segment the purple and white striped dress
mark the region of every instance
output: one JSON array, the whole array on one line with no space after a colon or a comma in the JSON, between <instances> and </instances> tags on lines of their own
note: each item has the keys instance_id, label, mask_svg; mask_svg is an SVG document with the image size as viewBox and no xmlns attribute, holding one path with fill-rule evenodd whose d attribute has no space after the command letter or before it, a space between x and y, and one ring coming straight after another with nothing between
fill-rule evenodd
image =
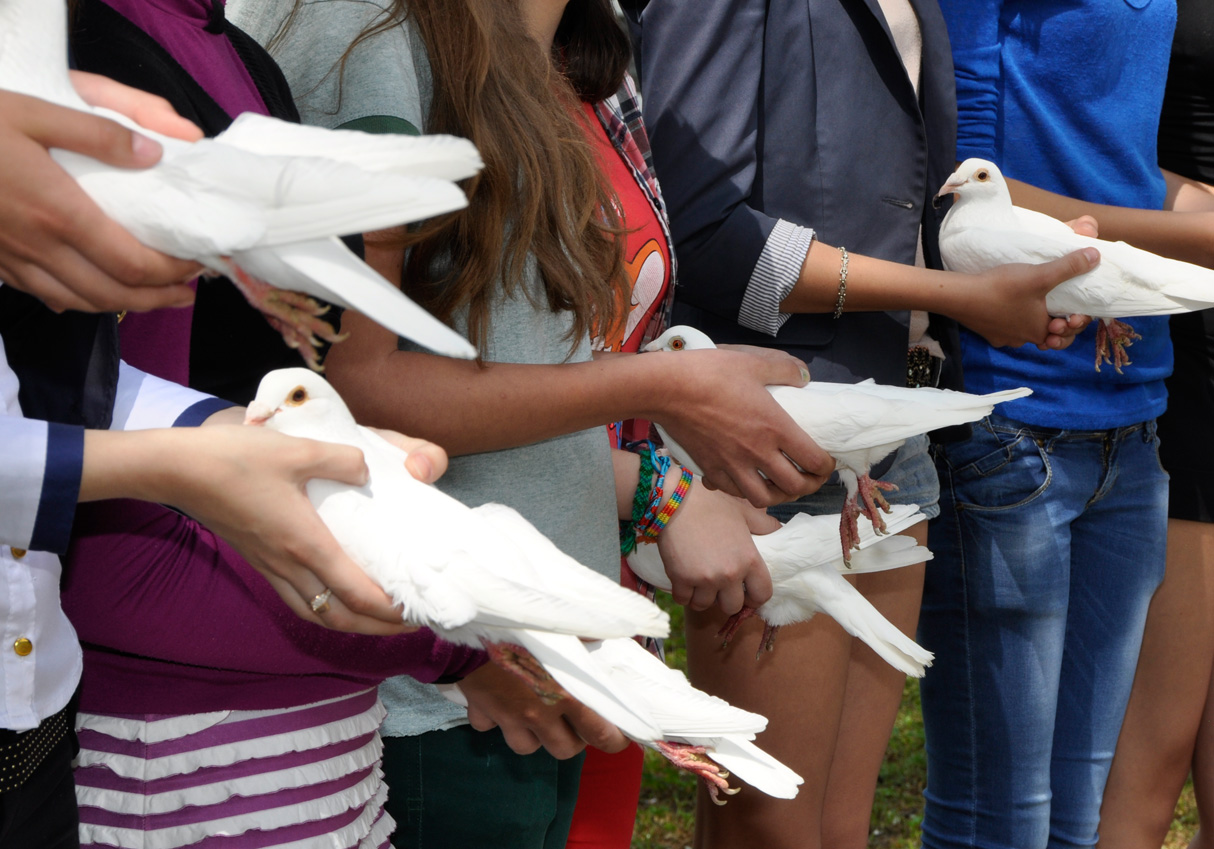
<instances>
[{"instance_id":1,"label":"purple and white striped dress","mask_svg":"<svg viewBox=\"0 0 1214 849\"><path fill-rule=\"evenodd\" d=\"M382 745L377 730L385 712L373 688L358 693L303 706L271 710L235 710L176 716L116 716L81 713L77 722L81 749L76 777L82 847L120 847L124 849L174 849L185 846L212 849L263 849L267 847L330 847L334 849L389 849L394 822L382 809L387 793L380 767Z\"/></svg>"}]
</instances>

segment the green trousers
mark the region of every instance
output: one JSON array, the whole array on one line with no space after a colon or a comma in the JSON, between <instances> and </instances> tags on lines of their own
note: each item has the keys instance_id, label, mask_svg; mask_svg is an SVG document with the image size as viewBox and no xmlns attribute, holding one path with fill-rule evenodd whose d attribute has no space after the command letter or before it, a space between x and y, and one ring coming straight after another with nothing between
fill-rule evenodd
<instances>
[{"instance_id":1,"label":"green trousers","mask_svg":"<svg viewBox=\"0 0 1214 849\"><path fill-rule=\"evenodd\" d=\"M583 755L560 762L543 750L523 757L510 750L499 729L481 733L468 726L462 726L412 737L384 737L383 767L389 792L386 808L397 824L392 842L395 849L564 849L576 801Z\"/></svg>"}]
</instances>

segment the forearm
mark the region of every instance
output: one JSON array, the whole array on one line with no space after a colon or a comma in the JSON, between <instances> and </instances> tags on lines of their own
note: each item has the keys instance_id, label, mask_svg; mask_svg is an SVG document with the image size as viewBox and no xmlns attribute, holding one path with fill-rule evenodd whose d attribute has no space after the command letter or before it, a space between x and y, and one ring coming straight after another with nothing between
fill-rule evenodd
<instances>
[{"instance_id":1,"label":"forearm","mask_svg":"<svg viewBox=\"0 0 1214 849\"><path fill-rule=\"evenodd\" d=\"M915 309L924 310L959 319L970 301L966 293L974 290L973 280L964 275L917 267L873 258L849 252L846 293L843 309L848 312ZM843 256L839 249L815 240L808 251L796 285L779 307L786 312L831 313L836 309Z\"/></svg>"},{"instance_id":2,"label":"forearm","mask_svg":"<svg viewBox=\"0 0 1214 849\"><path fill-rule=\"evenodd\" d=\"M1085 214L1094 217L1098 223L1100 239L1112 241L1124 241L1142 249L1173 258L1214 268L1214 230L1209 215L1214 212L1214 196L1198 188L1202 185L1172 175L1168 182L1167 208L1163 210L1146 210L1086 202L1055 193L1009 178L1008 182L1014 204L1047 214L1064 221L1071 221Z\"/></svg>"},{"instance_id":3,"label":"forearm","mask_svg":"<svg viewBox=\"0 0 1214 849\"><path fill-rule=\"evenodd\" d=\"M582 363L547 365L500 363L480 364L427 354L397 350L395 338L360 316L349 316L350 338L334 349L327 364L328 374L361 424L398 430L441 444L452 456L511 448L629 418L658 418L677 391L664 379L680 367L679 355L663 353L599 358Z\"/></svg>"}]
</instances>

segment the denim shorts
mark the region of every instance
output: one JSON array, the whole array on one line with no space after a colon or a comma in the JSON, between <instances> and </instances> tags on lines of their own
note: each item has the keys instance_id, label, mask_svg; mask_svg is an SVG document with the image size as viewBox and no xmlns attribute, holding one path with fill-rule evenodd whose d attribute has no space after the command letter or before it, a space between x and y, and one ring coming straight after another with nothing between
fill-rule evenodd
<instances>
[{"instance_id":1,"label":"denim shorts","mask_svg":"<svg viewBox=\"0 0 1214 849\"><path fill-rule=\"evenodd\" d=\"M929 440L925 434L907 440L897 451L892 464L881 479L898 487L895 491L884 493L890 504L917 504L924 515L931 519L939 514L939 483L935 465L928 451ZM818 491L800 499L771 507L767 512L784 522L796 514L804 512L813 515L827 515L841 513L846 495L845 488L839 481L836 473Z\"/></svg>"}]
</instances>

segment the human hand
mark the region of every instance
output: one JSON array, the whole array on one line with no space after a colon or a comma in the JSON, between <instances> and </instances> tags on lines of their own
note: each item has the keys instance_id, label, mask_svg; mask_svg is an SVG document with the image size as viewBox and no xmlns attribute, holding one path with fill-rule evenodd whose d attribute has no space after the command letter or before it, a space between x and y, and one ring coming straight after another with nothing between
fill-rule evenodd
<instances>
[{"instance_id":1,"label":"human hand","mask_svg":"<svg viewBox=\"0 0 1214 849\"><path fill-rule=\"evenodd\" d=\"M1018 346L1032 343L1042 350L1051 349L1058 350L1069 346L1091 319L1084 316L1061 318L1050 316L1045 303L1046 295L1060 283L1091 270L1099 263L1099 252L1094 248L1084 248L1052 261L1036 265L1012 264L996 267L976 276L978 285L966 287L966 296L953 315L960 323L982 336L993 346Z\"/></svg>"},{"instance_id":2,"label":"human hand","mask_svg":"<svg viewBox=\"0 0 1214 849\"><path fill-rule=\"evenodd\" d=\"M542 747L554 757L561 760L576 756L587 744L607 752L619 752L628 745L628 740L616 727L573 699L565 698L548 706L518 677L491 663L483 666L459 682L459 687L467 700L469 723L480 732L500 727L507 743L514 752L524 755L532 753Z\"/></svg>"},{"instance_id":3,"label":"human hand","mask_svg":"<svg viewBox=\"0 0 1214 849\"><path fill-rule=\"evenodd\" d=\"M425 483L434 483L444 474L448 466L449 459L445 450L434 443L421 439L406 436L395 431L376 428L370 428L378 435L407 454L405 467L414 478Z\"/></svg>"},{"instance_id":4,"label":"human hand","mask_svg":"<svg viewBox=\"0 0 1214 849\"><path fill-rule=\"evenodd\" d=\"M772 583L770 575L752 540L752 534L765 534L780 528L779 521L741 499L705 488L696 479L682 503L658 538L657 545L671 585L671 595L676 603L701 612L716 603L725 615L733 615L744 607L758 608L772 597ZM672 488L668 471L665 489Z\"/></svg>"},{"instance_id":5,"label":"human hand","mask_svg":"<svg viewBox=\"0 0 1214 849\"><path fill-rule=\"evenodd\" d=\"M802 386L809 381L808 369L801 361L775 349L754 348L714 349L645 354L666 359L663 372L670 376L665 405L648 417L657 422L689 453L704 474L704 485L748 500L758 508L791 500L816 491L833 471L834 461L777 404L765 387L772 384Z\"/></svg>"},{"instance_id":6,"label":"human hand","mask_svg":"<svg viewBox=\"0 0 1214 849\"><path fill-rule=\"evenodd\" d=\"M51 159L48 147L71 150L122 168L146 168L158 162L162 150L157 143L105 119L10 92L0 91L0 154L6 166L0 170L0 280L38 298L57 311L68 309L91 311L143 310L189 304L195 295L185 282L199 272L196 264L169 257L144 246L100 210L68 174ZM130 89L107 86L90 77L82 82L86 91L109 106L128 109L168 130L172 124L150 95L135 96Z\"/></svg>"}]
</instances>

